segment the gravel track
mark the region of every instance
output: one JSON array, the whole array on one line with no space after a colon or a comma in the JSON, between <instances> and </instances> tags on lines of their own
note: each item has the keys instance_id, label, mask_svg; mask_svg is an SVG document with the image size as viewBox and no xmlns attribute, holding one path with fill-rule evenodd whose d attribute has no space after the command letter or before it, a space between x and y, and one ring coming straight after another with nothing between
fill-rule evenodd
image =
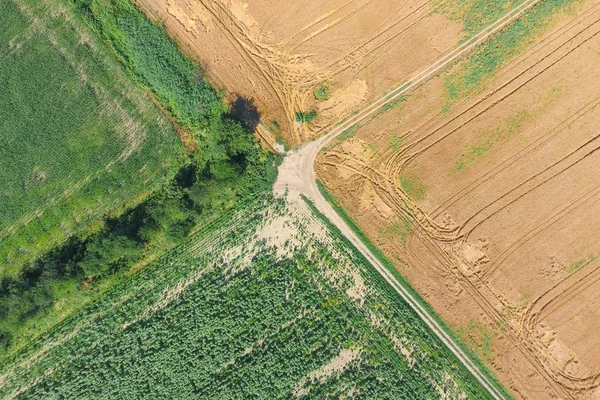
<instances>
[{"instance_id":1,"label":"gravel track","mask_svg":"<svg viewBox=\"0 0 600 400\"><path fill-rule=\"evenodd\" d=\"M398 98L421 85L467 54L490 37L518 18L541 0L528 0L482 31L451 51L443 55L430 65L418 72L405 82L369 104L325 135L287 154L279 169L279 175L273 189L275 195L280 196L287 192L290 200L299 200L301 193L312 200L319 211L324 214L361 253L395 290L405 300L436 335L452 352L489 393L491 397L497 400L505 399L504 395L500 392L481 369L471 359L433 316L387 269L337 213L322 195L317 187L314 163L319 152L347 129L367 119L380 111L383 105Z\"/></svg>"}]
</instances>

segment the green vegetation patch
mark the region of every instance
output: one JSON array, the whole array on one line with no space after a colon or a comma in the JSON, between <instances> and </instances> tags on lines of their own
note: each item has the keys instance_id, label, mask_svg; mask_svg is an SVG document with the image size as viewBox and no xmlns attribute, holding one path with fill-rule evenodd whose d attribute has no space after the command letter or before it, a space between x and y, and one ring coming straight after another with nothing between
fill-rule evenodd
<instances>
[{"instance_id":1,"label":"green vegetation patch","mask_svg":"<svg viewBox=\"0 0 600 400\"><path fill-rule=\"evenodd\" d=\"M567 268L567 272L570 273L574 273L578 271L600 257L600 253L596 253L598 254L593 254L591 255L586 259L580 261L571 265Z\"/></svg>"},{"instance_id":2,"label":"green vegetation patch","mask_svg":"<svg viewBox=\"0 0 600 400\"><path fill-rule=\"evenodd\" d=\"M448 112L451 104L460 99L467 97L475 91L479 89L481 84L488 78L494 75L506 63L533 45L536 39L543 31L549 27L555 15L565 10L577 2L577 0L544 0L529 10L517 20L506 27L480 47L463 62L460 70L445 77L445 87L447 95L447 100L444 110Z\"/></svg>"},{"instance_id":3,"label":"green vegetation patch","mask_svg":"<svg viewBox=\"0 0 600 400\"><path fill-rule=\"evenodd\" d=\"M467 145L461 154L452 171L454 173L459 173L467 167L474 163L480 158L487 153L497 144L507 139L511 136L520 131L523 124L530 119L530 115L525 111L521 111L507 120L504 126L498 127L492 131L485 131L481 133L477 142Z\"/></svg>"},{"instance_id":4,"label":"green vegetation patch","mask_svg":"<svg viewBox=\"0 0 600 400\"><path fill-rule=\"evenodd\" d=\"M227 215L178 248L114 288L100 301L82 311L51 333L32 342L16 355L0 360L0 371L3 377L2 396L19 394L22 399L57 398L99 399L164 398L337 398L341 397L384 398L487 398L485 391L416 315L358 253L300 205L290 208L281 200L266 198ZM285 234L286 242L279 242L276 234Z\"/></svg>"},{"instance_id":5,"label":"green vegetation patch","mask_svg":"<svg viewBox=\"0 0 600 400\"><path fill-rule=\"evenodd\" d=\"M417 175L413 174L402 174L399 179L400 185L402 189L407 195L413 199L418 200L424 200L426 197L426 187Z\"/></svg>"},{"instance_id":6,"label":"green vegetation patch","mask_svg":"<svg viewBox=\"0 0 600 400\"><path fill-rule=\"evenodd\" d=\"M398 217L395 222L388 226L384 228L381 232L382 235L390 240L390 235L392 240L399 240L402 244L406 243L407 238L412 232L413 227L413 223L411 219L407 217Z\"/></svg>"},{"instance_id":7,"label":"green vegetation patch","mask_svg":"<svg viewBox=\"0 0 600 400\"><path fill-rule=\"evenodd\" d=\"M434 7L437 12L445 16L452 21L457 23L462 24L464 39L469 38L483 30L486 27L499 19L512 9L522 4L524 0L451 0L447 2L436 0Z\"/></svg>"},{"instance_id":8,"label":"green vegetation patch","mask_svg":"<svg viewBox=\"0 0 600 400\"><path fill-rule=\"evenodd\" d=\"M478 356L483 360L488 363L492 361L494 353L491 347L493 342L497 336L496 333L485 327L475 320L471 320L468 326L459 329L457 333L473 348L475 348Z\"/></svg>"},{"instance_id":9,"label":"green vegetation patch","mask_svg":"<svg viewBox=\"0 0 600 400\"><path fill-rule=\"evenodd\" d=\"M298 112L295 114L295 118L296 122L303 123L309 123L317 117L317 111L313 110L309 112Z\"/></svg>"},{"instance_id":10,"label":"green vegetation patch","mask_svg":"<svg viewBox=\"0 0 600 400\"><path fill-rule=\"evenodd\" d=\"M115 60L105 46L73 12L70 4L65 1L8 0L0 2L0 86L3 92L0 101L0 211L0 275L16 274L25 262L31 261L69 237L90 227L104 214L139 201L173 177L183 161L183 148L176 133L162 113L157 109L138 86L131 82L121 65ZM61 6L64 12L56 12Z\"/></svg>"},{"instance_id":11,"label":"green vegetation patch","mask_svg":"<svg viewBox=\"0 0 600 400\"><path fill-rule=\"evenodd\" d=\"M318 88L314 91L314 95L317 100L326 100L328 99L330 94L330 90L328 87L323 85Z\"/></svg>"},{"instance_id":12,"label":"green vegetation patch","mask_svg":"<svg viewBox=\"0 0 600 400\"><path fill-rule=\"evenodd\" d=\"M402 146L404 142L404 139L400 137L396 136L390 136L389 139L389 144L390 146L393 150L395 152L399 151Z\"/></svg>"},{"instance_id":13,"label":"green vegetation patch","mask_svg":"<svg viewBox=\"0 0 600 400\"><path fill-rule=\"evenodd\" d=\"M360 127L360 124L356 123L342 132L337 138L338 141L343 141L353 137L356 132Z\"/></svg>"}]
</instances>

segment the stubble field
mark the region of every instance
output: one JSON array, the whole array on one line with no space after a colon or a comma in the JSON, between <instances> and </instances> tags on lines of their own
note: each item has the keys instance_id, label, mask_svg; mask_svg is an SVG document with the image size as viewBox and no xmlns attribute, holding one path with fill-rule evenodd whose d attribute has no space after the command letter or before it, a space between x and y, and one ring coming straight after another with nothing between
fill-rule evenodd
<instances>
[{"instance_id":1,"label":"stubble field","mask_svg":"<svg viewBox=\"0 0 600 400\"><path fill-rule=\"evenodd\" d=\"M269 142L276 137L291 145L297 145L317 136L356 110L360 105L373 99L405 80L410 75L497 19L517 5L519 1L436 1L410 0L406 1L336 0L323 2L303 1L287 3L284 8L279 1L193 0L142 0L137 3L154 19L165 24L169 33L201 61L214 82L226 89L231 100L238 96L248 99L258 108L258 112L249 116L262 120L259 132Z\"/></svg>"},{"instance_id":2,"label":"stubble field","mask_svg":"<svg viewBox=\"0 0 600 400\"><path fill-rule=\"evenodd\" d=\"M600 63L600 5L592 1L573 3L547 0L446 72L395 103L386 106L381 114L354 130L319 156L318 175L364 231L393 259L399 269L445 320L490 364L515 395L525 398L598 398L600 380L599 357L598 272L600 268L597 219L600 208L598 129L600 118L597 67Z\"/></svg>"}]
</instances>

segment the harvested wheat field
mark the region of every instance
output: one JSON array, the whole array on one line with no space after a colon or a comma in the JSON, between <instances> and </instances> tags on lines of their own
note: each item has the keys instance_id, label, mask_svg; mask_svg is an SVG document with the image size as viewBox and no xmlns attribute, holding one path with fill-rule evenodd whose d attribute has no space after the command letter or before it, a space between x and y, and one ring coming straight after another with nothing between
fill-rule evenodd
<instances>
[{"instance_id":1,"label":"harvested wheat field","mask_svg":"<svg viewBox=\"0 0 600 400\"><path fill-rule=\"evenodd\" d=\"M231 101L241 97L251 119L259 119L252 109L256 105L262 123L259 130L264 137L277 137L294 146L319 135L326 129L349 115L361 105L403 81L412 73L431 62L463 40L499 18L520 2L512 0L501 2L442 0L431 2L424 0L393 1L351 0L332 0L321 2L306 0L284 3L271 0L252 0L243 3L237 0L139 0L138 4L154 19L165 24L169 33L201 61L213 81L226 90Z\"/></svg>"},{"instance_id":2,"label":"harvested wheat field","mask_svg":"<svg viewBox=\"0 0 600 400\"><path fill-rule=\"evenodd\" d=\"M380 114L345 135L318 157L317 174L363 230L394 261L400 271L462 338L472 346L517 398L600 398L600 243L597 217L600 213L600 81L597 74L600 63L600 5L597 1L549 1L543 2L450 69L394 103L384 106Z\"/></svg>"}]
</instances>

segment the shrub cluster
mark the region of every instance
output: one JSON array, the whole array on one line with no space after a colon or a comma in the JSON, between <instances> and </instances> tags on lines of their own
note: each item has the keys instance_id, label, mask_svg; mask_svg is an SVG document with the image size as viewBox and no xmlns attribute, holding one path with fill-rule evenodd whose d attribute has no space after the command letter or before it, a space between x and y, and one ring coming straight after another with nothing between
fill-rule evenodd
<instances>
[{"instance_id":1,"label":"shrub cluster","mask_svg":"<svg viewBox=\"0 0 600 400\"><path fill-rule=\"evenodd\" d=\"M249 126L232 115L219 93L204 80L200 68L180 53L177 47L166 35L163 28L152 23L128 0L101 1L95 0L73 0L78 9L114 51L134 78L148 90L179 126L192 132L198 148L196 154L190 154L185 165L171 182L151 195L141 204L117 217L106 218L102 229L89 237L73 239L25 267L20 274L4 278L0 283L0 346L10 346L11 332L26 320L47 309L55 299L56 286L67 281L78 282L80 286L91 279L101 278L131 266L152 252L163 251L178 244L196 227L214 219L238 202L270 189L276 175L276 170L273 157L259 146Z\"/></svg>"}]
</instances>

